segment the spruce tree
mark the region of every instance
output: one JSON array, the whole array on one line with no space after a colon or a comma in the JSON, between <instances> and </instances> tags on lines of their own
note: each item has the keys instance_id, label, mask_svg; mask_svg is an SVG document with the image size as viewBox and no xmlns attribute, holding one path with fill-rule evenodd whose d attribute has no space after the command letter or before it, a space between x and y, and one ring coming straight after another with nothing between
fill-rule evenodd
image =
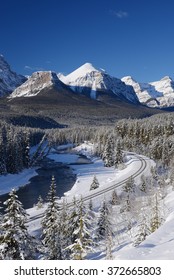
<instances>
[{"instance_id":1,"label":"spruce tree","mask_svg":"<svg viewBox=\"0 0 174 280\"><path fill-rule=\"evenodd\" d=\"M41 196L42 195L39 195L37 205L36 203L37 209L43 208L43 204L44 202Z\"/></svg>"},{"instance_id":2,"label":"spruce tree","mask_svg":"<svg viewBox=\"0 0 174 280\"><path fill-rule=\"evenodd\" d=\"M126 183L123 187L123 190L128 193L130 194L131 193L135 192L135 184L134 180L132 176L130 176Z\"/></svg>"},{"instance_id":3,"label":"spruce tree","mask_svg":"<svg viewBox=\"0 0 174 280\"><path fill-rule=\"evenodd\" d=\"M9 198L3 203L6 205L5 215L4 213L2 224L3 231L1 237L1 254L4 260L15 260L28 259L32 259L34 252L34 246L33 239L28 233L26 225L25 225L27 221L27 216L26 212L23 208L21 203L18 199L18 196L16 195L16 191L17 190L13 189L12 190L9 194Z\"/></svg>"},{"instance_id":4,"label":"spruce tree","mask_svg":"<svg viewBox=\"0 0 174 280\"><path fill-rule=\"evenodd\" d=\"M150 233L150 230L147 219L145 215L145 209L141 209L142 213L141 215L141 219L138 225L138 229L136 235L135 234L134 246L137 246L143 242Z\"/></svg>"},{"instance_id":5,"label":"spruce tree","mask_svg":"<svg viewBox=\"0 0 174 280\"><path fill-rule=\"evenodd\" d=\"M118 205L120 203L119 198L115 189L112 193L111 204L114 205Z\"/></svg>"},{"instance_id":6,"label":"spruce tree","mask_svg":"<svg viewBox=\"0 0 174 280\"><path fill-rule=\"evenodd\" d=\"M123 163L123 153L121 149L121 145L119 140L118 139L116 146L115 153L114 164L115 168L119 167L117 166Z\"/></svg>"},{"instance_id":7,"label":"spruce tree","mask_svg":"<svg viewBox=\"0 0 174 280\"><path fill-rule=\"evenodd\" d=\"M152 214L150 221L150 230L152 233L156 231L160 226L162 222L162 220L161 216L159 203L157 193L154 196L154 203L152 209L151 216Z\"/></svg>"},{"instance_id":8,"label":"spruce tree","mask_svg":"<svg viewBox=\"0 0 174 280\"><path fill-rule=\"evenodd\" d=\"M110 217L110 210L105 200L106 199L104 199L102 204L99 210L99 215L97 223L96 234L96 239L98 240L102 240L106 239L106 235L107 236L109 232L112 233L112 225Z\"/></svg>"},{"instance_id":9,"label":"spruce tree","mask_svg":"<svg viewBox=\"0 0 174 280\"><path fill-rule=\"evenodd\" d=\"M127 192L126 193L125 203L124 207L124 211L129 212L131 209L132 204L131 199L132 192L133 194L135 191L135 185L133 177L131 176L127 181L125 185L123 187L123 191Z\"/></svg>"},{"instance_id":10,"label":"spruce tree","mask_svg":"<svg viewBox=\"0 0 174 280\"><path fill-rule=\"evenodd\" d=\"M62 247L60 235L60 231L59 222L60 218L59 213L59 207L57 202L56 191L56 184L54 176L52 176L52 178L50 188L48 195L48 205L43 217L42 222L42 233L43 231L42 237L42 241L45 247L46 247L45 252L45 258L51 260L63 259L62 258Z\"/></svg>"},{"instance_id":11,"label":"spruce tree","mask_svg":"<svg viewBox=\"0 0 174 280\"><path fill-rule=\"evenodd\" d=\"M99 183L97 178L94 174L93 180L90 186L90 190L93 190L98 188L99 187Z\"/></svg>"},{"instance_id":12,"label":"spruce tree","mask_svg":"<svg viewBox=\"0 0 174 280\"><path fill-rule=\"evenodd\" d=\"M87 210L83 203L83 199L81 197L81 200L77 202L76 217L76 222L73 233L72 234L74 238L74 242L68 246L68 249L70 249L71 253L70 252L71 259L81 260L84 259L88 252L90 251L93 244L93 241L91 237L90 226L91 226L91 222L89 218Z\"/></svg>"},{"instance_id":13,"label":"spruce tree","mask_svg":"<svg viewBox=\"0 0 174 280\"><path fill-rule=\"evenodd\" d=\"M104 150L103 157L102 157L104 161L104 165L107 167L110 167L114 165L113 154L113 142L111 137L110 136L107 140Z\"/></svg>"},{"instance_id":14,"label":"spruce tree","mask_svg":"<svg viewBox=\"0 0 174 280\"><path fill-rule=\"evenodd\" d=\"M59 224L60 230L59 228L60 234L61 243L62 251L62 259L64 259L65 260L70 258L69 253L70 255L70 251L66 249L70 243L69 228L72 226L69 223L69 213L68 208L67 201L64 199L62 204L60 214Z\"/></svg>"}]
</instances>

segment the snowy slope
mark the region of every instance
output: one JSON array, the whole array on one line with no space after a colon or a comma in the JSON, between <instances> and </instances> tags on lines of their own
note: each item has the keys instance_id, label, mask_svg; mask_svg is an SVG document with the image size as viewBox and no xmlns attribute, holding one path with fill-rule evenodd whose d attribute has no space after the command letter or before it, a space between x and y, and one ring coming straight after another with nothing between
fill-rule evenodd
<instances>
[{"instance_id":1,"label":"snowy slope","mask_svg":"<svg viewBox=\"0 0 174 280\"><path fill-rule=\"evenodd\" d=\"M174 246L173 230L174 226L174 191L169 186L168 193L168 194L164 200L165 209L167 209L168 213L164 223L153 233L148 236L147 236L146 240L141 243L138 247L134 247L131 243L127 245L122 247L116 254L115 252L115 258L120 259L139 260L143 259L148 260L174 260L173 248Z\"/></svg>"},{"instance_id":2,"label":"snowy slope","mask_svg":"<svg viewBox=\"0 0 174 280\"><path fill-rule=\"evenodd\" d=\"M7 63L2 55L0 55L0 97L7 95L12 92L15 88L23 83L26 79L25 77L21 75L17 75L16 73L12 71L8 63Z\"/></svg>"},{"instance_id":3,"label":"snowy slope","mask_svg":"<svg viewBox=\"0 0 174 280\"><path fill-rule=\"evenodd\" d=\"M158 230L148 236L138 247L134 247L131 238L127 232L125 237L121 235L118 240L114 240L113 251L113 258L117 260L173 260L174 258L173 250L174 244L173 232L174 222L174 192L170 186L167 191L168 193L164 200L165 209L167 209L165 217L165 221L162 226L160 226ZM127 168L119 171L111 167L104 167L102 161L96 158L92 158L93 160L93 164L89 166L90 170L88 170L88 166L82 165L73 166L77 175L77 179L75 184L71 190L67 193L67 197L72 197L75 195L84 195L89 189L94 173L97 177L102 187L106 187L118 179L122 179L126 178L128 170L134 172L137 167L137 161L132 161L131 157L127 163ZM29 223L29 231L33 234L37 233L40 227L40 219L41 221L40 215L45 209L45 208L38 210L35 208L28 209L28 213L30 214L31 220ZM93 148L91 144L87 143L76 148L77 151L85 154L90 157ZM105 259L105 251L99 251L98 248L89 257L94 260ZM150 167L154 162L147 160L148 167L145 171L144 175L148 175ZM61 155L54 155L54 160L60 161ZM63 162L70 162L68 153ZM118 216L116 216L116 226L118 226ZM33 218L36 216L39 217L38 219ZM96 200L95 203L99 203ZM133 232L136 234L136 231Z\"/></svg>"},{"instance_id":4,"label":"snowy slope","mask_svg":"<svg viewBox=\"0 0 174 280\"><path fill-rule=\"evenodd\" d=\"M173 232L174 224L174 193L173 188L170 186L165 190L167 194L163 201L165 212L165 220L158 230L151 234L137 247L133 247L132 239L128 233L126 233L125 237L120 234L119 240L114 240L113 247L113 258L116 260L174 260L174 256L173 252L174 242ZM121 170L117 170L111 167L104 167L102 161L98 158L92 157L93 164L87 165L73 165L73 168L77 175L77 179L75 184L71 190L66 194L69 198L75 195L84 195L88 191L94 175L97 175L102 188L104 188L111 184L116 180L126 178L128 172L135 172L138 162L133 159L133 154L128 161L125 169ZM30 220L28 224L30 233L34 235L40 234L40 223L42 215L46 208L44 204L44 207L38 210L36 206L30 209L26 210L30 216ZM70 162L74 162L75 157L79 155L66 154L63 158L61 153L56 156L54 152L53 154L50 154L51 158L57 161ZM78 152L83 153L89 157L92 156L93 145L89 143L85 143L74 149ZM94 260L97 259L105 259L105 250L101 251L97 248L89 257ZM144 175L148 175L150 168L154 163L150 160L147 160L147 168L144 172ZM116 226L118 226L118 216L116 216ZM17 174L15 174L15 181L17 184ZM136 234L135 230L132 234ZM102 195L100 199L103 199ZM98 201L94 202L98 204Z\"/></svg>"},{"instance_id":5,"label":"snowy slope","mask_svg":"<svg viewBox=\"0 0 174 280\"><path fill-rule=\"evenodd\" d=\"M131 76L127 76L127 77L122 78L122 80L125 84L133 86L134 89L140 102L146 104L150 107L169 107L174 106L174 82L171 78L167 76L163 78L159 81L148 83L140 83L134 80Z\"/></svg>"},{"instance_id":6,"label":"snowy slope","mask_svg":"<svg viewBox=\"0 0 174 280\"><path fill-rule=\"evenodd\" d=\"M21 97L29 97L37 95L41 90L45 88L49 88L52 86L56 86L57 88L61 88L62 84L62 83L58 78L56 74L56 73L49 71L40 71L32 74L31 77L29 77L27 81L13 91L13 93L9 96L10 98Z\"/></svg>"},{"instance_id":7,"label":"snowy slope","mask_svg":"<svg viewBox=\"0 0 174 280\"><path fill-rule=\"evenodd\" d=\"M65 76L59 74L59 78L67 85L71 87L71 89L77 92L89 94L91 98L96 99L97 99L97 93L101 92L105 94L105 92L114 94L120 99L127 100L134 103L138 103L138 100L134 91L132 87L128 86L125 85L121 80L111 76L108 74L102 69L96 69L93 65L89 63L86 63L71 73L69 75Z\"/></svg>"}]
</instances>

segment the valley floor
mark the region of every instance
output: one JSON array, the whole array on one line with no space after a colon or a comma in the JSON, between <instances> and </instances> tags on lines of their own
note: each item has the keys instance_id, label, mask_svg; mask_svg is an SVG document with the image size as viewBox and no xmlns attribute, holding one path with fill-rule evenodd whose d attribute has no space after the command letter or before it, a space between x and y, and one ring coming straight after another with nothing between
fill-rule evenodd
<instances>
[{"instance_id":1,"label":"valley floor","mask_svg":"<svg viewBox=\"0 0 174 280\"><path fill-rule=\"evenodd\" d=\"M75 195L78 198L88 196L91 192L89 189L95 174L100 184L100 186L95 192L105 189L127 178L133 174L139 169L140 162L137 159L135 154L127 153L126 162L124 168L116 169L113 167L105 167L102 160L92 155L93 145L89 143L85 143L73 149L75 153L57 153L53 148L48 156L48 157L58 162L70 164L76 161L78 162L78 153L84 154L86 156L91 160L91 164L75 164L71 165L77 177L76 181L72 189L65 194L66 201L70 203ZM174 226L174 192L170 185L166 191L166 195L163 201L165 212L164 216L165 220L158 230L151 234L138 246L134 248L132 241L132 236L136 235L137 231L137 227L133 228L132 233L128 233L120 234L113 242L113 248L112 253L114 259L130 260L153 259L174 259L173 246L174 248L174 234L173 230ZM36 171L32 169L16 175L1 176L0 181L4 180L4 187L0 192L8 192L11 187L18 187L25 183L29 180L29 177L36 176ZM42 209L38 209L34 207L26 210L30 217L28 224L29 230L30 233L36 236L40 236L40 223L43 213L46 208L46 204L44 204ZM105 259L105 249L103 247L90 254L88 259ZM111 196L111 192L96 197L93 201L94 208L98 209L103 199L109 199ZM149 175L151 167L155 165L153 161L144 157L147 164L143 172L145 176ZM142 173L135 178L137 184L139 184ZM122 191L122 186L117 188L117 193L121 195ZM118 216L115 220L115 224L118 225L119 221ZM117 209L114 210L117 214Z\"/></svg>"}]
</instances>

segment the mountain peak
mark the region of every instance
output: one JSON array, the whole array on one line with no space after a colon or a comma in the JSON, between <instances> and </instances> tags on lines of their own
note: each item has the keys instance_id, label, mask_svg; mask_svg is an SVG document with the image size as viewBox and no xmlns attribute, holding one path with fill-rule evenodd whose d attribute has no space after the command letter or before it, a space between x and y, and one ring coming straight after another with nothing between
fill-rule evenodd
<instances>
[{"instance_id":1,"label":"mountain peak","mask_svg":"<svg viewBox=\"0 0 174 280\"><path fill-rule=\"evenodd\" d=\"M50 88L48 87L54 86L58 88L61 88L63 84L62 83L58 78L56 73L51 71L38 71L36 72L35 72L29 77L27 81L13 91L13 93L9 96L10 98L19 97L28 97L37 95L39 92L45 88Z\"/></svg>"},{"instance_id":2,"label":"mountain peak","mask_svg":"<svg viewBox=\"0 0 174 280\"><path fill-rule=\"evenodd\" d=\"M64 80L70 82L85 76L89 73L94 72L103 72L103 70L99 70L92 65L92 64L87 62L87 63L84 64L72 72L68 75L64 77Z\"/></svg>"},{"instance_id":3,"label":"mountain peak","mask_svg":"<svg viewBox=\"0 0 174 280\"><path fill-rule=\"evenodd\" d=\"M172 81L172 78L169 76L164 76L161 80L161 81L165 81L168 80Z\"/></svg>"},{"instance_id":4,"label":"mountain peak","mask_svg":"<svg viewBox=\"0 0 174 280\"><path fill-rule=\"evenodd\" d=\"M126 76L121 79L121 80L127 84L130 85L132 85L138 82L131 76Z\"/></svg>"}]
</instances>

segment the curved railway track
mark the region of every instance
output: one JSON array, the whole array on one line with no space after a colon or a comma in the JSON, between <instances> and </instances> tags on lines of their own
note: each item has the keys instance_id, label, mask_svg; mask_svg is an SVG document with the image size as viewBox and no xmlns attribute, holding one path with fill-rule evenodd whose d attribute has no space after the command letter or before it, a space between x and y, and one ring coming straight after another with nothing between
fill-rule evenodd
<instances>
[{"instance_id":1,"label":"curved railway track","mask_svg":"<svg viewBox=\"0 0 174 280\"><path fill-rule=\"evenodd\" d=\"M109 192L113 191L114 189L119 187L125 184L130 178L131 177L135 179L137 177L146 169L147 165L147 163L145 159L140 156L134 155L134 157L138 159L141 163L139 169L134 172L131 176L129 176L125 179L121 180L121 181L103 189L99 190L90 191L91 193L87 195L82 197L83 202L87 202L102 195L104 195ZM40 218L43 217L43 213L37 215L33 217L31 217L30 216L29 221L32 221ZM75 204L72 202L70 202L66 204L68 208L73 206ZM60 211L62 207L62 203L60 206Z\"/></svg>"},{"instance_id":2,"label":"curved railway track","mask_svg":"<svg viewBox=\"0 0 174 280\"><path fill-rule=\"evenodd\" d=\"M135 179L137 177L146 169L147 165L147 163L145 159L140 156L134 155L141 163L141 164L138 170L132 174L132 175L125 179L117 183L105 188L101 190L94 191L90 191L94 193L92 193L83 197L82 200L85 202L97 197L105 194L112 191L116 188L121 186L125 184L130 178L131 177ZM68 203L68 207L69 207L73 206L73 202L69 202L71 203Z\"/></svg>"}]
</instances>

